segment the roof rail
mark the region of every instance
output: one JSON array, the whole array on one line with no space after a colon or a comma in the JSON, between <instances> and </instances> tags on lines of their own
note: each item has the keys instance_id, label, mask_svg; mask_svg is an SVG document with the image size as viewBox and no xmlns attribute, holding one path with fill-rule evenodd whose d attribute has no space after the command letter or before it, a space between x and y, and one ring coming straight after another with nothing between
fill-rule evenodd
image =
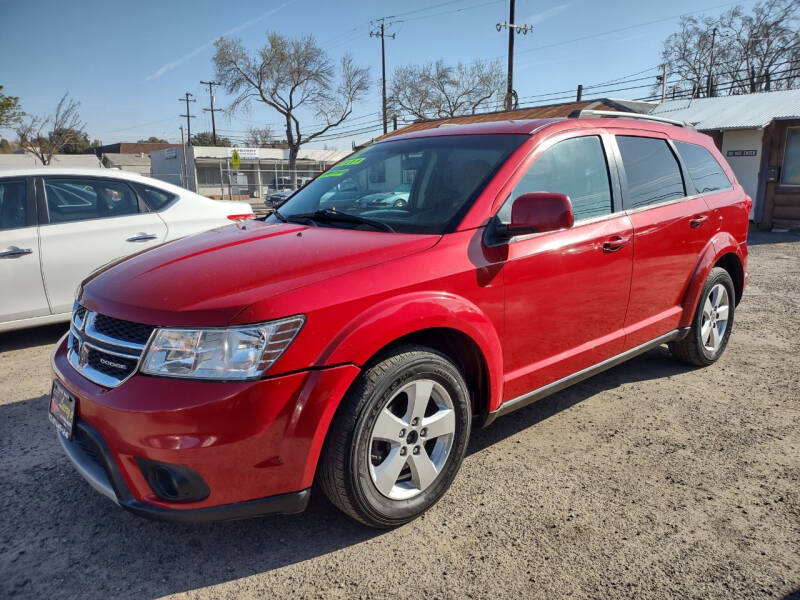
<instances>
[{"instance_id":1,"label":"roof rail","mask_svg":"<svg viewBox=\"0 0 800 600\"><path fill-rule=\"evenodd\" d=\"M582 118L605 117L628 118L646 120L674 125L686 128L693 128L692 125L684 121L680 121L662 117L645 114L630 112L625 112L585 109L578 109L569 114L569 118Z\"/></svg>"}]
</instances>

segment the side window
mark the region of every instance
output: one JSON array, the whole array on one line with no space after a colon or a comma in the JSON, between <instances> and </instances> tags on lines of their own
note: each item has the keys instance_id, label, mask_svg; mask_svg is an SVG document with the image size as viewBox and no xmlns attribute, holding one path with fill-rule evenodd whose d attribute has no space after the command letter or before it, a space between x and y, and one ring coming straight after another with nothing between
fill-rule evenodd
<instances>
[{"instance_id":1,"label":"side window","mask_svg":"<svg viewBox=\"0 0 800 600\"><path fill-rule=\"evenodd\" d=\"M125 183L110 180L86 178L45 178L45 190L49 215L51 224L102 218L111 218L139 213L138 198L132 188Z\"/></svg>"},{"instance_id":2,"label":"side window","mask_svg":"<svg viewBox=\"0 0 800 600\"><path fill-rule=\"evenodd\" d=\"M719 163L707 149L699 145L675 141L675 146L683 161L695 186L698 193L703 193L731 188L731 184Z\"/></svg>"},{"instance_id":3,"label":"side window","mask_svg":"<svg viewBox=\"0 0 800 600\"><path fill-rule=\"evenodd\" d=\"M785 185L800 185L800 127L787 128L787 133L783 166L781 170L781 183Z\"/></svg>"},{"instance_id":4,"label":"side window","mask_svg":"<svg viewBox=\"0 0 800 600\"><path fill-rule=\"evenodd\" d=\"M547 192L560 193L568 196L572 203L575 221L610 214L612 210L610 184L606 159L601 140L598 136L587 136L568 139L560 142L543 152L535 161L514 188L511 196L498 213L498 218L504 222L510 221L511 205L514 199L526 193L537 192Z\"/></svg>"},{"instance_id":5,"label":"side window","mask_svg":"<svg viewBox=\"0 0 800 600\"><path fill-rule=\"evenodd\" d=\"M141 186L141 191L146 203L152 210L157 211L162 209L174 200L177 196L168 192L147 186Z\"/></svg>"},{"instance_id":6,"label":"side window","mask_svg":"<svg viewBox=\"0 0 800 600\"><path fill-rule=\"evenodd\" d=\"M25 227L27 224L27 187L25 181L0 181L0 231L10 229Z\"/></svg>"},{"instance_id":7,"label":"side window","mask_svg":"<svg viewBox=\"0 0 800 600\"><path fill-rule=\"evenodd\" d=\"M662 139L630 136L616 136L628 182L628 197L624 199L625 208L638 208L684 197L685 190L678 162L666 142Z\"/></svg>"}]
</instances>

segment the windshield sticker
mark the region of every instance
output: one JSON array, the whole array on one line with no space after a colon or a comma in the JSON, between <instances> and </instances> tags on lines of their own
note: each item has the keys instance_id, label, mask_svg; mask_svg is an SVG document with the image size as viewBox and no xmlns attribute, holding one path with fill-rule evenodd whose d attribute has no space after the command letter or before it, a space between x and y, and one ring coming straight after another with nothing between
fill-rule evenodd
<instances>
[{"instance_id":1,"label":"windshield sticker","mask_svg":"<svg viewBox=\"0 0 800 600\"><path fill-rule=\"evenodd\" d=\"M340 177L347 173L347 169L339 169L335 170L330 170L319 175L318 178L335 177Z\"/></svg>"},{"instance_id":2,"label":"windshield sticker","mask_svg":"<svg viewBox=\"0 0 800 600\"><path fill-rule=\"evenodd\" d=\"M339 167L351 165L357 165L364 161L366 159L363 157L359 158L350 158L345 160L341 162L336 165L337 169Z\"/></svg>"}]
</instances>

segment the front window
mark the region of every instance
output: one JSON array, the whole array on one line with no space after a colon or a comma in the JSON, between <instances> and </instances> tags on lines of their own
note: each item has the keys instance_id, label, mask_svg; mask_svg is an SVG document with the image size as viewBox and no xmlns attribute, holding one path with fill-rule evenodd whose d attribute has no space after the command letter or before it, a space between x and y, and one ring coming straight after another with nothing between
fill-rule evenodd
<instances>
[{"instance_id":1,"label":"front window","mask_svg":"<svg viewBox=\"0 0 800 600\"><path fill-rule=\"evenodd\" d=\"M356 219L349 221L327 218L313 218L320 211L350 215L385 226L386 230L407 233L444 233L457 224L486 184L512 152L528 137L521 135L455 135L383 142L370 146L335 165L295 194L280 210L279 215L269 216L268 222L276 222L282 219L313 222L319 226L362 228L369 229L369 225Z\"/></svg>"}]
</instances>

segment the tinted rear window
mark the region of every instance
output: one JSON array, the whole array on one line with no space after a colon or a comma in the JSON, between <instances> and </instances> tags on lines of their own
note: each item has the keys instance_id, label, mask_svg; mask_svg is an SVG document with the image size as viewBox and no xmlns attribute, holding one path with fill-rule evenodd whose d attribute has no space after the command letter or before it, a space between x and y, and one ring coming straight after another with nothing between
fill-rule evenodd
<instances>
[{"instance_id":1,"label":"tinted rear window","mask_svg":"<svg viewBox=\"0 0 800 600\"><path fill-rule=\"evenodd\" d=\"M141 192L147 205L153 210L158 211L162 209L178 197L177 196L168 192L148 186L143 185L141 188Z\"/></svg>"},{"instance_id":2,"label":"tinted rear window","mask_svg":"<svg viewBox=\"0 0 800 600\"><path fill-rule=\"evenodd\" d=\"M719 163L707 149L695 144L675 141L675 146L686 167L698 193L702 193L720 190L729 189L731 184Z\"/></svg>"},{"instance_id":3,"label":"tinted rear window","mask_svg":"<svg viewBox=\"0 0 800 600\"><path fill-rule=\"evenodd\" d=\"M0 230L11 229L25 227L27 223L27 189L25 181L0 181Z\"/></svg>"},{"instance_id":4,"label":"tinted rear window","mask_svg":"<svg viewBox=\"0 0 800 600\"><path fill-rule=\"evenodd\" d=\"M685 191L678 162L664 139L630 136L616 136L627 178L628 192L624 200L625 208L638 208L684 197Z\"/></svg>"}]
</instances>

